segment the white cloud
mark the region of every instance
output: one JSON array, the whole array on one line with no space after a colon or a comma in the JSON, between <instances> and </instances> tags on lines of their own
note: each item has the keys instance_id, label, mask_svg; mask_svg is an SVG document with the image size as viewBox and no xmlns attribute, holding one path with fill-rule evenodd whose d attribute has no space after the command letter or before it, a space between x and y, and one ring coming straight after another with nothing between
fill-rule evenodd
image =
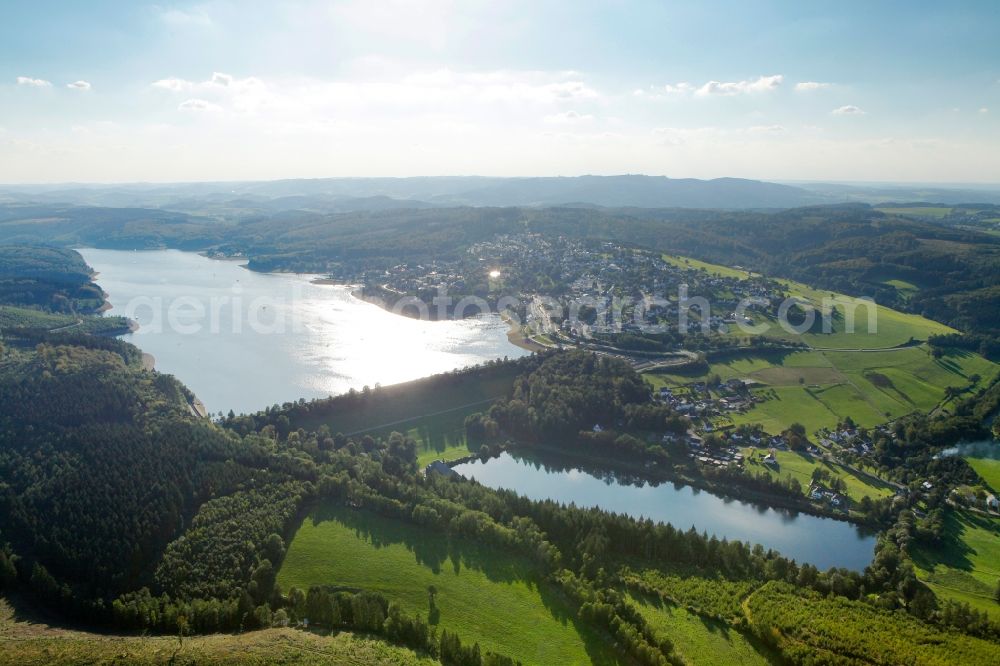
<instances>
[{"instance_id":1,"label":"white cloud","mask_svg":"<svg viewBox=\"0 0 1000 666\"><path fill-rule=\"evenodd\" d=\"M687 82L681 82L676 84L667 84L663 86L663 91L667 94L673 95L680 94L685 94L694 91L694 86Z\"/></svg>"},{"instance_id":2,"label":"white cloud","mask_svg":"<svg viewBox=\"0 0 1000 666\"><path fill-rule=\"evenodd\" d=\"M158 8L159 16L160 20L171 27L184 27L188 26L205 27L211 26L213 22L206 9L202 7L194 7L194 8L183 10L176 8Z\"/></svg>"},{"instance_id":3,"label":"white cloud","mask_svg":"<svg viewBox=\"0 0 1000 666\"><path fill-rule=\"evenodd\" d=\"M761 76L756 79L731 82L709 81L699 87L685 81L661 86L651 86L648 92L637 90L633 94L637 96L646 96L653 99L669 96L693 94L700 97L716 95L723 96L731 96L774 91L784 82L784 75L778 75Z\"/></svg>"},{"instance_id":4,"label":"white cloud","mask_svg":"<svg viewBox=\"0 0 1000 666\"><path fill-rule=\"evenodd\" d=\"M178 111L204 112L220 111L221 107L215 104L205 100L196 98L191 98L180 103L178 107Z\"/></svg>"},{"instance_id":5,"label":"white cloud","mask_svg":"<svg viewBox=\"0 0 1000 666\"><path fill-rule=\"evenodd\" d=\"M978 111L980 114L984 114L984 115L989 113L989 109L987 107L983 107L978 110Z\"/></svg>"},{"instance_id":6,"label":"white cloud","mask_svg":"<svg viewBox=\"0 0 1000 666\"><path fill-rule=\"evenodd\" d=\"M579 123L586 123L594 120L594 116L590 114L581 114L572 110L564 112L545 116L544 121L548 123L562 124Z\"/></svg>"},{"instance_id":7,"label":"white cloud","mask_svg":"<svg viewBox=\"0 0 1000 666\"><path fill-rule=\"evenodd\" d=\"M784 132L787 130L784 126L777 124L761 126L750 126L747 131L752 134L779 134Z\"/></svg>"},{"instance_id":8,"label":"white cloud","mask_svg":"<svg viewBox=\"0 0 1000 666\"><path fill-rule=\"evenodd\" d=\"M796 91L805 92L829 88L832 84L824 82L806 81L797 83L794 88Z\"/></svg>"},{"instance_id":9,"label":"white cloud","mask_svg":"<svg viewBox=\"0 0 1000 666\"><path fill-rule=\"evenodd\" d=\"M192 89L195 84L186 80L174 77L169 77L152 83L153 87L169 90L175 92L179 92Z\"/></svg>"},{"instance_id":10,"label":"white cloud","mask_svg":"<svg viewBox=\"0 0 1000 666\"><path fill-rule=\"evenodd\" d=\"M92 86L89 82L83 80L80 80L67 84L67 88L83 92L91 90Z\"/></svg>"},{"instance_id":11,"label":"white cloud","mask_svg":"<svg viewBox=\"0 0 1000 666\"><path fill-rule=\"evenodd\" d=\"M25 76L19 76L15 78L18 85L30 87L51 87L51 82L43 79L27 77Z\"/></svg>"},{"instance_id":12,"label":"white cloud","mask_svg":"<svg viewBox=\"0 0 1000 666\"><path fill-rule=\"evenodd\" d=\"M209 82L210 84L223 87L228 87L233 83L234 77L228 74L217 72L213 72L212 76Z\"/></svg>"},{"instance_id":13,"label":"white cloud","mask_svg":"<svg viewBox=\"0 0 1000 666\"><path fill-rule=\"evenodd\" d=\"M699 88L695 94L699 96L719 95L728 96L773 91L781 85L784 79L783 75L772 75L770 76L761 76L751 82L747 80L734 82L709 81Z\"/></svg>"},{"instance_id":14,"label":"white cloud","mask_svg":"<svg viewBox=\"0 0 1000 666\"><path fill-rule=\"evenodd\" d=\"M864 115L867 113L855 105L845 105L834 109L831 113L834 115Z\"/></svg>"}]
</instances>

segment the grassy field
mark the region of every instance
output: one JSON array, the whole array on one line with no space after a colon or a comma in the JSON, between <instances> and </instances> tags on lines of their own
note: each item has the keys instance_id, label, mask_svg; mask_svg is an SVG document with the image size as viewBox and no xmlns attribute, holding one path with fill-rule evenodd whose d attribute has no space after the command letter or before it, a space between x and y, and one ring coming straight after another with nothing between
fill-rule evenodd
<instances>
[{"instance_id":1,"label":"grassy field","mask_svg":"<svg viewBox=\"0 0 1000 666\"><path fill-rule=\"evenodd\" d=\"M875 210L889 214L923 217L939 219L944 217L951 213L952 207L916 206L913 207L880 207Z\"/></svg>"},{"instance_id":2,"label":"grassy field","mask_svg":"<svg viewBox=\"0 0 1000 666\"><path fill-rule=\"evenodd\" d=\"M1000 493L1000 460L987 458L966 457L965 460L984 480L989 487L996 493Z\"/></svg>"},{"instance_id":3,"label":"grassy field","mask_svg":"<svg viewBox=\"0 0 1000 666\"><path fill-rule=\"evenodd\" d=\"M560 595L541 583L529 562L491 547L463 541L448 541L445 537L396 520L337 507L323 508L307 518L292 541L277 580L283 589L321 584L378 590L410 612L423 614L431 624L458 632L463 641L478 641L482 648L504 653L527 664L617 663L617 659L588 627L579 623ZM428 586L436 586L435 611L430 608Z\"/></svg>"},{"instance_id":4,"label":"grassy field","mask_svg":"<svg viewBox=\"0 0 1000 666\"><path fill-rule=\"evenodd\" d=\"M827 301L832 308L829 333L807 333L800 335L785 330L773 319L759 315L754 315L755 323L767 323L771 327L763 334L777 339L804 341L812 347L822 349L864 349L891 348L915 340L925 341L930 335L956 332L952 328L917 315L904 313L876 305L874 309L875 319L869 324L869 306L861 304L854 308L855 299L839 293L820 290L792 280L778 279L790 296L806 301L819 308ZM752 275L746 270L709 263L686 257L663 255L664 260L678 266L704 270L710 274L739 279L744 279ZM730 335L744 337L745 333L734 327ZM896 289L916 287L907 283L898 285ZM853 319L853 330L849 331L849 325Z\"/></svg>"},{"instance_id":5,"label":"grassy field","mask_svg":"<svg viewBox=\"0 0 1000 666\"><path fill-rule=\"evenodd\" d=\"M346 632L324 635L292 629L271 629L234 635L222 634L185 638L182 646L174 636L120 636L59 629L37 622L16 618L13 609L5 600L0 599L0 664L51 666L93 664L227 664L246 665L277 664L316 665L333 663L360 666L369 664L402 666L409 665L429 666L438 662L429 658L420 658L411 650L393 646L378 640Z\"/></svg>"},{"instance_id":6,"label":"grassy field","mask_svg":"<svg viewBox=\"0 0 1000 666\"><path fill-rule=\"evenodd\" d=\"M663 254L662 256L663 260L672 265L690 269L703 270L713 275L741 279L745 279L751 276L751 273L742 269L704 262L693 258L676 255Z\"/></svg>"},{"instance_id":7,"label":"grassy field","mask_svg":"<svg viewBox=\"0 0 1000 666\"><path fill-rule=\"evenodd\" d=\"M947 386L964 389L972 383L971 377L980 376L980 387L998 374L1000 366L978 355L957 350L935 360L926 344L917 344L933 335L954 332L952 328L922 317L876 306L874 326L869 330L868 306L858 306L854 318L854 333L847 332L849 308L843 295L818 290L794 281L780 280L790 295L820 306L826 298L835 302L831 333L790 334L774 324L766 336L807 343L812 349L808 351L737 356L711 363L706 373L660 372L645 375L654 391L662 386L680 386L716 375L724 381L735 378L756 382L755 394L766 399L747 413L732 416L734 424L761 423L769 433L780 432L796 421L804 424L809 432L834 426L846 416L868 428L918 411L925 412L948 408L945 398ZM747 271L683 257L664 255L664 259L675 265L704 270L712 274L742 279L751 275ZM916 289L915 285L900 283L892 286L902 290ZM735 330L729 335L740 336L744 333Z\"/></svg>"},{"instance_id":8,"label":"grassy field","mask_svg":"<svg viewBox=\"0 0 1000 666\"><path fill-rule=\"evenodd\" d=\"M892 495L895 489L888 483L876 481L842 466L804 452L776 451L775 456L778 463L778 469L759 463L750 461L750 454L755 450L747 448L742 451L747 460L747 469L756 472L766 471L770 476L783 479L787 476L797 479L803 487L805 493L811 482L813 471L817 468L824 469L845 482L848 496L855 501L860 501L865 495L875 499Z\"/></svg>"},{"instance_id":9,"label":"grassy field","mask_svg":"<svg viewBox=\"0 0 1000 666\"><path fill-rule=\"evenodd\" d=\"M946 518L945 535L940 546L931 548L920 544L911 550L918 576L923 580L940 596L968 603L973 607L988 612L994 620L1000 620L1000 606L993 597L1000 575L1000 519L987 517L966 511L949 511Z\"/></svg>"},{"instance_id":10,"label":"grassy field","mask_svg":"<svg viewBox=\"0 0 1000 666\"><path fill-rule=\"evenodd\" d=\"M691 663L708 666L728 666L735 664L753 666L780 663L771 652L762 646L760 650L743 634L733 629L725 622L704 618L681 607L658 600L630 595L629 599L650 625L659 639L666 638L673 642L675 649Z\"/></svg>"},{"instance_id":11,"label":"grassy field","mask_svg":"<svg viewBox=\"0 0 1000 666\"><path fill-rule=\"evenodd\" d=\"M746 413L733 416L736 423L761 423L769 433L779 432L795 421L802 423L811 432L821 427L831 427L847 415L860 425L871 426L917 411L931 411L943 403L947 386L963 388L969 385L973 376L980 375L980 386L1000 372L1000 366L978 355L963 351L954 351L936 360L925 345L883 351L808 351L787 353L748 354L731 357L711 363L707 371L699 374L651 373L645 377L654 389L664 386L678 386L717 375L724 381L733 378L748 380L757 384L753 392L765 400Z\"/></svg>"},{"instance_id":12,"label":"grassy field","mask_svg":"<svg viewBox=\"0 0 1000 666\"><path fill-rule=\"evenodd\" d=\"M734 424L739 425L746 423L760 423L768 433L778 433L788 428L792 423L797 422L805 426L809 433L821 428L836 424L838 416L816 397L817 389L807 387L791 386L762 389L754 389L753 393L764 400L747 412L733 415Z\"/></svg>"},{"instance_id":13,"label":"grassy field","mask_svg":"<svg viewBox=\"0 0 1000 666\"><path fill-rule=\"evenodd\" d=\"M898 279L884 280L884 284L894 287L901 296L907 300L919 291L919 287L910 282Z\"/></svg>"}]
</instances>

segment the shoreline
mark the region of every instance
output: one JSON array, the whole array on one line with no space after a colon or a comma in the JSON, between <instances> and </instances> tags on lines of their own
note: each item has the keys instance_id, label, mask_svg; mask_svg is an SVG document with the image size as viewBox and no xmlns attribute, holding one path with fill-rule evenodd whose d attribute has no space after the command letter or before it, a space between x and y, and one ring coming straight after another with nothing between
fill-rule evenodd
<instances>
[{"instance_id":1,"label":"shoreline","mask_svg":"<svg viewBox=\"0 0 1000 666\"><path fill-rule=\"evenodd\" d=\"M508 327L507 337L509 342L516 346L531 352L537 352L544 351L549 348L536 342L524 335L523 328L516 321L505 312L501 312L500 316L502 320Z\"/></svg>"},{"instance_id":2,"label":"shoreline","mask_svg":"<svg viewBox=\"0 0 1000 666\"><path fill-rule=\"evenodd\" d=\"M543 351L549 348L538 343L523 334L523 330L506 311L501 311L498 315L503 323L509 328L506 334L509 343L531 353ZM407 317L405 313L395 312L390 308L385 300L377 296L366 294L362 286L348 284L331 278L316 277L311 280L311 284L349 287L351 296L360 300L377 306L390 314ZM431 321L446 321L453 320L452 316L442 320L432 317Z\"/></svg>"}]
</instances>

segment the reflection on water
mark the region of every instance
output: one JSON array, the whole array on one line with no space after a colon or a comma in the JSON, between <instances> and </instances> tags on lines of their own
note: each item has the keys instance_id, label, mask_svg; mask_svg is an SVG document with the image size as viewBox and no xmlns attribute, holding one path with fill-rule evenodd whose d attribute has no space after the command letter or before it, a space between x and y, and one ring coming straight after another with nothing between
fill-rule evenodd
<instances>
[{"instance_id":1,"label":"reflection on water","mask_svg":"<svg viewBox=\"0 0 1000 666\"><path fill-rule=\"evenodd\" d=\"M675 483L651 484L628 474L587 469L575 462L568 464L565 458L551 455L540 457L533 451L530 458L505 452L486 461L476 460L455 466L457 472L490 487L511 489L532 499L549 499L582 507L599 507L605 510L671 524L680 529L694 528L717 536L762 544L800 562L809 562L822 569L833 566L861 570L871 561L876 537L846 522L773 508L730 498L723 498L696 488Z\"/></svg>"},{"instance_id":2,"label":"reflection on water","mask_svg":"<svg viewBox=\"0 0 1000 666\"><path fill-rule=\"evenodd\" d=\"M396 315L353 297L347 287L314 284L310 275L253 273L239 262L208 259L195 253L173 250L134 252L118 250L81 249L84 258L99 274L96 279L113 307L110 313L136 317L142 327L135 333L123 337L154 356L158 370L175 375L192 389L210 411L248 412L291 400L324 397L369 385L398 383L503 357L517 358L527 352L508 342L505 325L496 316L458 321L420 321Z\"/></svg>"}]
</instances>

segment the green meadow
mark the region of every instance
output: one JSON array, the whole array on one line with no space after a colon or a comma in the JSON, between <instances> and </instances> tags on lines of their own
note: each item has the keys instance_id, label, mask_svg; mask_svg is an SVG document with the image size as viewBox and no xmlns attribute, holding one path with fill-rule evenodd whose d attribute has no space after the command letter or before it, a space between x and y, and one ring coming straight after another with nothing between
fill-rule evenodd
<instances>
[{"instance_id":1,"label":"green meadow","mask_svg":"<svg viewBox=\"0 0 1000 666\"><path fill-rule=\"evenodd\" d=\"M952 207L920 206L913 206L911 207L879 207L875 210L889 214L931 218L939 219L943 218L951 213Z\"/></svg>"},{"instance_id":2,"label":"green meadow","mask_svg":"<svg viewBox=\"0 0 1000 666\"><path fill-rule=\"evenodd\" d=\"M969 457L964 458L968 464L979 474L994 493L1000 493L1000 460L996 459Z\"/></svg>"},{"instance_id":3,"label":"green meadow","mask_svg":"<svg viewBox=\"0 0 1000 666\"><path fill-rule=\"evenodd\" d=\"M765 323L770 326L764 335L778 339L803 341L815 349L873 349L890 348L909 343L913 340L924 341L931 335L956 332L952 328L917 315L904 313L878 305L872 307L851 297L835 292L819 290L797 281L778 279L789 295L820 308L826 304L831 307L829 319L830 332L808 332L800 335L783 329L776 320L758 314L753 316L756 324ZM663 255L664 260L678 266L703 270L710 274L746 280L752 274L746 270L709 263L686 257ZM917 289L911 283L901 283L895 286L900 290ZM730 335L745 338L745 333L734 327ZM869 312L876 316L869 322Z\"/></svg>"},{"instance_id":4,"label":"green meadow","mask_svg":"<svg viewBox=\"0 0 1000 666\"><path fill-rule=\"evenodd\" d=\"M375 590L400 603L407 612L422 615L432 626L457 632L464 642L478 641L482 649L504 653L526 664L608 664L618 662L588 626L581 624L560 594L542 582L533 564L513 554L465 540L451 540L440 534L375 514L333 506L321 508L306 518L291 543L277 579L284 591L294 586L304 590L315 584ZM432 607L429 592L430 585L437 589Z\"/></svg>"},{"instance_id":5,"label":"green meadow","mask_svg":"<svg viewBox=\"0 0 1000 666\"><path fill-rule=\"evenodd\" d=\"M664 261L677 267L703 270L710 274L740 279L745 279L752 274L748 271L737 268L729 267L717 264L713 264L689 257L665 254L662 257Z\"/></svg>"},{"instance_id":6,"label":"green meadow","mask_svg":"<svg viewBox=\"0 0 1000 666\"><path fill-rule=\"evenodd\" d=\"M936 360L926 344L879 351L808 351L785 353L740 354L712 362L706 372L695 374L647 373L645 377L654 389L664 386L678 386L717 375L724 381L735 378L754 382L752 392L763 400L746 413L733 415L734 423L761 423L768 432L780 432L796 421L802 423L810 433L822 427L830 428L848 415L859 425L870 427L916 411L931 411L940 406L947 410L945 389L949 386L965 390L978 374L980 387L990 381L1000 370L1000 366L976 354L955 350Z\"/></svg>"},{"instance_id":7,"label":"green meadow","mask_svg":"<svg viewBox=\"0 0 1000 666\"><path fill-rule=\"evenodd\" d=\"M969 603L973 607L989 613L994 620L1000 620L1000 606L994 596L1000 576L1000 519L988 517L969 511L947 511L944 536L939 546L930 547L921 544L912 549L911 553L918 575L939 596Z\"/></svg>"}]
</instances>

